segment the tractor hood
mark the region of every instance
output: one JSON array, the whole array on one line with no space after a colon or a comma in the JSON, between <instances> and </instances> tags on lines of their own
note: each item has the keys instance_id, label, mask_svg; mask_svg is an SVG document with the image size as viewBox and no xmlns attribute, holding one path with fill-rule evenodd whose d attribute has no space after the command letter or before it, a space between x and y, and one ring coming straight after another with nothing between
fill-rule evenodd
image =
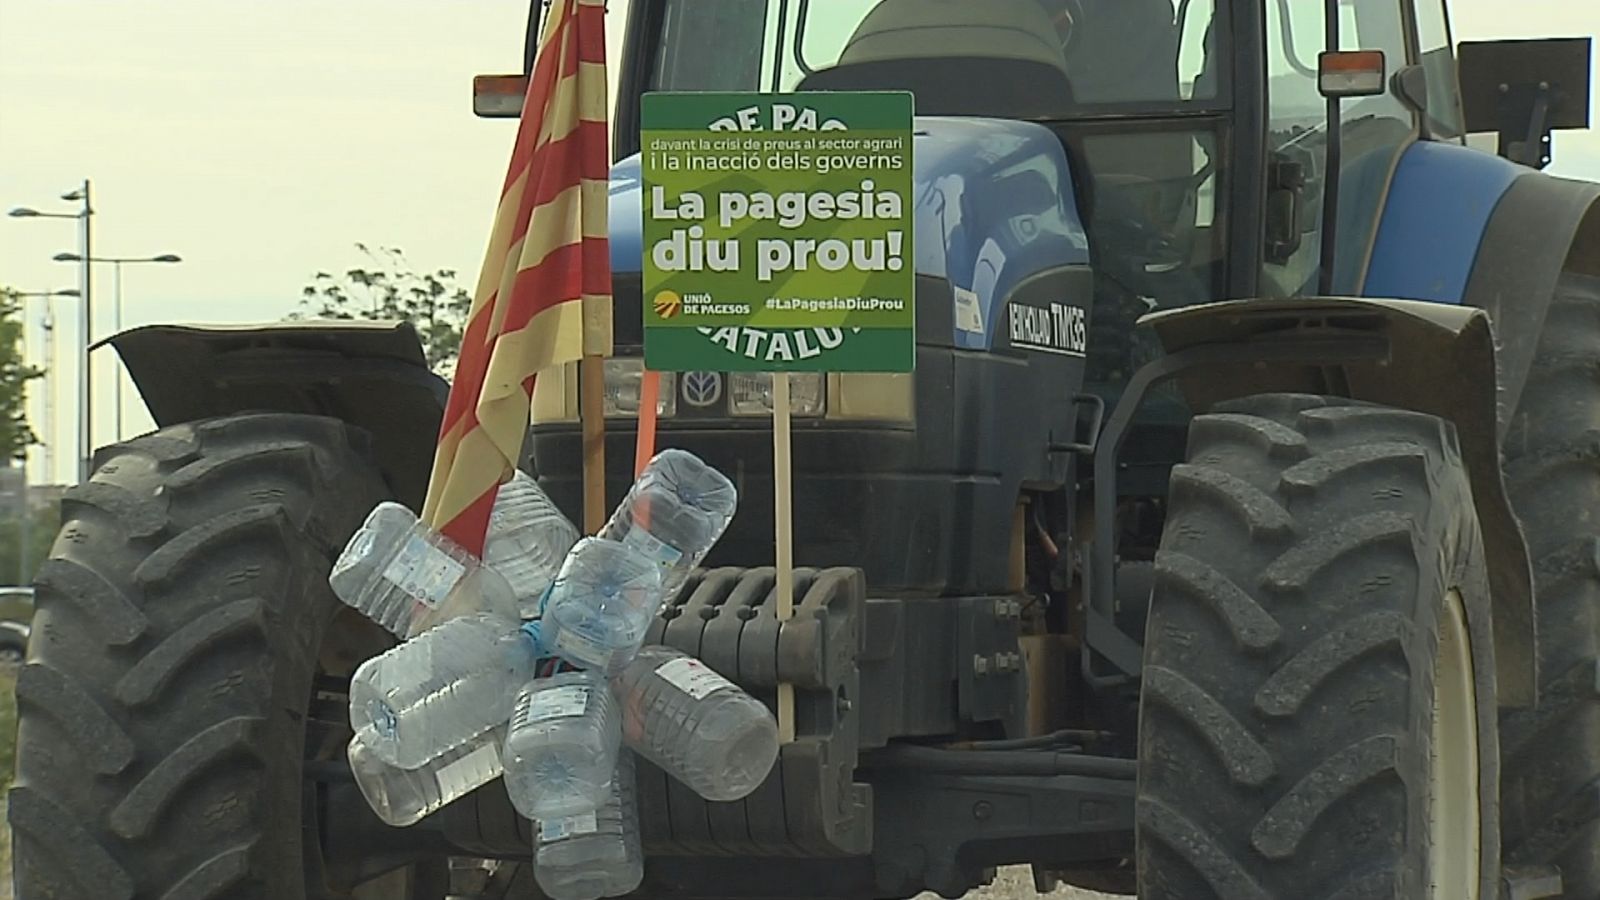
<instances>
[{"instance_id":1,"label":"tractor hood","mask_svg":"<svg viewBox=\"0 0 1600 900\"><path fill-rule=\"evenodd\" d=\"M921 276L948 280L960 301L973 307L956 316L955 346L986 349L999 311L993 298L1006 296L1012 284L1044 268L1088 264L1088 241L1077 210L1068 163L1059 140L1044 126L1007 119L920 117L915 120L913 194L915 270ZM642 180L639 154L616 162L610 173L610 248L613 272L618 275L638 274L642 269Z\"/></svg>"}]
</instances>

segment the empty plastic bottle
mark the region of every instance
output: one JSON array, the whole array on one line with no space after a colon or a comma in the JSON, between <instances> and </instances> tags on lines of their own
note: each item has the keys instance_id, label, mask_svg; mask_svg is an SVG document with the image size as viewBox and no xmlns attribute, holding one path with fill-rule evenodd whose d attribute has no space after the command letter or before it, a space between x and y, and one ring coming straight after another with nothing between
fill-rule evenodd
<instances>
[{"instance_id":1,"label":"empty plastic bottle","mask_svg":"<svg viewBox=\"0 0 1600 900\"><path fill-rule=\"evenodd\" d=\"M377 505L347 544L328 576L330 585L339 598L400 638L412 637L443 620L479 612L494 612L507 616L516 616L516 603L509 583L450 539L425 526L406 507L391 501Z\"/></svg>"},{"instance_id":2,"label":"empty plastic bottle","mask_svg":"<svg viewBox=\"0 0 1600 900\"><path fill-rule=\"evenodd\" d=\"M357 736L352 738L347 751L350 768L367 802L383 821L396 828L409 826L503 774L501 749L507 729L502 725L487 732L415 769L405 769L385 763Z\"/></svg>"},{"instance_id":3,"label":"empty plastic bottle","mask_svg":"<svg viewBox=\"0 0 1600 900\"><path fill-rule=\"evenodd\" d=\"M694 455L679 449L666 449L653 458L600 532L600 536L632 546L662 566L664 599L668 599L704 559L725 530L737 507L737 492L731 481Z\"/></svg>"},{"instance_id":4,"label":"empty plastic bottle","mask_svg":"<svg viewBox=\"0 0 1600 900\"><path fill-rule=\"evenodd\" d=\"M534 873L542 892L554 900L596 900L601 897L619 897L636 892L644 878L644 866L636 801L635 764L633 756L625 750L620 753L605 804L596 810L566 818L541 821L536 835Z\"/></svg>"},{"instance_id":5,"label":"empty plastic bottle","mask_svg":"<svg viewBox=\"0 0 1600 900\"><path fill-rule=\"evenodd\" d=\"M508 720L518 687L531 677L537 652L534 642L521 630L519 621L486 613L452 619L363 663L353 675L350 694L350 722L357 735L384 762L407 769L415 769Z\"/></svg>"},{"instance_id":6,"label":"empty plastic bottle","mask_svg":"<svg viewBox=\"0 0 1600 900\"><path fill-rule=\"evenodd\" d=\"M593 537L580 540L564 561L546 601L542 621L542 641L550 652L579 667L614 672L627 663L642 643L650 623L661 604L661 571L651 560L627 545Z\"/></svg>"},{"instance_id":7,"label":"empty plastic bottle","mask_svg":"<svg viewBox=\"0 0 1600 900\"><path fill-rule=\"evenodd\" d=\"M604 674L578 670L531 681L517 694L504 753L507 789L514 806L526 817L538 820L557 819L592 811L605 802L620 746L620 719Z\"/></svg>"},{"instance_id":8,"label":"empty plastic bottle","mask_svg":"<svg viewBox=\"0 0 1600 900\"><path fill-rule=\"evenodd\" d=\"M778 755L777 721L766 706L697 659L667 646L653 645L642 648L632 662L612 682L621 707L624 744L710 801L733 801L748 795L766 779Z\"/></svg>"},{"instance_id":9,"label":"empty plastic bottle","mask_svg":"<svg viewBox=\"0 0 1600 900\"><path fill-rule=\"evenodd\" d=\"M579 538L578 530L560 511L532 477L518 470L498 491L488 526L483 555L484 562L508 581L523 619L532 619L539 615L539 603L553 580L564 558Z\"/></svg>"}]
</instances>

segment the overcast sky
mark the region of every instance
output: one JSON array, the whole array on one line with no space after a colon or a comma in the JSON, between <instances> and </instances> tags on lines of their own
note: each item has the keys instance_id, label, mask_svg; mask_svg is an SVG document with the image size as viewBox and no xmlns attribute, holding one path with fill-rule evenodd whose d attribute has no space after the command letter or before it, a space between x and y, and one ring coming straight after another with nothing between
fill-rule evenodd
<instances>
[{"instance_id":1,"label":"overcast sky","mask_svg":"<svg viewBox=\"0 0 1600 900\"><path fill-rule=\"evenodd\" d=\"M455 267L474 282L513 132L511 122L477 119L470 113L471 76L519 69L527 0L0 0L0 205L68 211L72 206L55 198L88 177L94 181L96 255L181 254L183 264L125 266L123 326L166 321L231 322L278 319L294 309L302 285L320 268L338 271L360 262L353 241L402 247L418 268ZM1456 38L1589 35L1600 29L1600 6L1593 0L1455 0ZM30 292L77 286L74 267L49 261L54 252L76 249L75 222L0 219L0 283ZM70 471L76 309L58 300L58 478ZM1600 133L1559 135L1554 171L1600 180ZM96 273L96 338L112 329L112 277L106 268ZM129 390L125 430L133 435L150 424ZM110 403L97 403L96 444L112 440ZM627 2L612 0L609 31L614 55ZM109 398L111 354L103 350L94 365Z\"/></svg>"}]
</instances>

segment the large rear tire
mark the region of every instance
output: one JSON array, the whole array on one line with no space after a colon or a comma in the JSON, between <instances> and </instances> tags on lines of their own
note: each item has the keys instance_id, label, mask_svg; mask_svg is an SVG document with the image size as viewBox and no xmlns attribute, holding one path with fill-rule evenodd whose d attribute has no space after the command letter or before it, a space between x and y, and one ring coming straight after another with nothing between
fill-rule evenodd
<instances>
[{"instance_id":1,"label":"large rear tire","mask_svg":"<svg viewBox=\"0 0 1600 900\"><path fill-rule=\"evenodd\" d=\"M21 900L295 900L358 897L440 900L444 860L386 876L387 881L358 890L331 877L321 860L316 787L302 781L304 759L342 760L337 677L389 639L337 601L325 581L333 558L373 505L391 494L368 456L366 435L330 419L260 413L173 427L100 451L92 479L69 490L63 502L63 527L37 579L37 609L31 646L17 685L20 713L16 785L10 794L9 817L16 834L16 882Z\"/></svg>"},{"instance_id":2,"label":"large rear tire","mask_svg":"<svg viewBox=\"0 0 1600 900\"><path fill-rule=\"evenodd\" d=\"M1600 897L1600 278L1569 274L1561 281L1505 443L1505 469L1512 499L1533 556L1537 591L1540 694L1537 708L1508 712L1500 721L1505 767L1502 795L1508 864L1554 864L1560 868L1567 897Z\"/></svg>"},{"instance_id":3,"label":"large rear tire","mask_svg":"<svg viewBox=\"0 0 1600 900\"><path fill-rule=\"evenodd\" d=\"M1188 464L1175 468L1146 638L1140 721L1137 850L1140 897L1147 898L1493 900L1498 877L1497 752L1490 610L1479 531L1452 427L1429 416L1330 398L1279 395L1245 398L1193 420Z\"/></svg>"}]
</instances>

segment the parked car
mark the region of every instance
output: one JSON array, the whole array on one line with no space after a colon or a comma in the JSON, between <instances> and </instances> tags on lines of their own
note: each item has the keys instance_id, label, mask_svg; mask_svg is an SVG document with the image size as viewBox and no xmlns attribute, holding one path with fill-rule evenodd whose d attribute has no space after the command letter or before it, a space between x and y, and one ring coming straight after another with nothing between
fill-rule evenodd
<instances>
[{"instance_id":1,"label":"parked car","mask_svg":"<svg viewBox=\"0 0 1600 900\"><path fill-rule=\"evenodd\" d=\"M31 630L29 625L9 620L0 620L0 666L19 665L25 657Z\"/></svg>"},{"instance_id":2,"label":"parked car","mask_svg":"<svg viewBox=\"0 0 1600 900\"><path fill-rule=\"evenodd\" d=\"M0 590L0 621L16 621L24 623L31 621L34 605L34 588L30 586L2 586Z\"/></svg>"}]
</instances>

